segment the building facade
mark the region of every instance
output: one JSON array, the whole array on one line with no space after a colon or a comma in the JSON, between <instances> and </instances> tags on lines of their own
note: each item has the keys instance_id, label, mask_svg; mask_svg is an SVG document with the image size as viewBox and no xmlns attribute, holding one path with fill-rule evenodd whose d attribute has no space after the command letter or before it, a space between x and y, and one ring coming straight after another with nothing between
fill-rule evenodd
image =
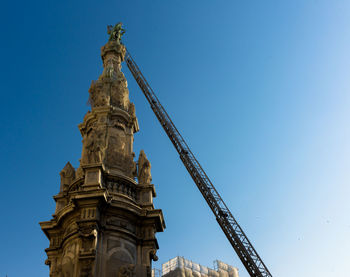
<instances>
[{"instance_id":1,"label":"building facade","mask_svg":"<svg viewBox=\"0 0 350 277\"><path fill-rule=\"evenodd\" d=\"M162 263L162 268L161 272L153 271L153 275L156 277L157 274L161 276L168 277L239 277L237 268L217 260L214 261L214 268L210 268L186 259L183 257L178 256L174 258L163 264Z\"/></svg>"},{"instance_id":2,"label":"building facade","mask_svg":"<svg viewBox=\"0 0 350 277\"><path fill-rule=\"evenodd\" d=\"M46 264L50 266L50 277L76 277L151 276L152 260L157 260L158 243L155 234L164 230L165 226L162 211L154 208L153 199L156 195L154 186L151 182L151 165L143 151L139 153L138 162L134 161L133 143L134 135L139 129L134 104L130 102L126 78L121 70L121 63L124 59L126 49L120 42L120 30L110 30L110 41L100 50L104 69L97 81L93 81L89 90L91 109L85 116L79 127L82 138L82 153L79 167L76 169L68 162L60 173L61 183L59 193L53 198L56 202L56 210L51 220L39 223L49 240L49 247L45 250L47 254Z\"/></svg>"}]
</instances>

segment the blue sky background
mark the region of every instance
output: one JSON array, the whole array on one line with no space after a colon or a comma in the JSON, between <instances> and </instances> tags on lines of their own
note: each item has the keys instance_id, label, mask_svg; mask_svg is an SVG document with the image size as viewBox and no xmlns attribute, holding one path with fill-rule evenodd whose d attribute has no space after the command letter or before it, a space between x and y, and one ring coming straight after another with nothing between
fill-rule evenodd
<instances>
[{"instance_id":1,"label":"blue sky background","mask_svg":"<svg viewBox=\"0 0 350 277\"><path fill-rule=\"evenodd\" d=\"M44 265L48 241L37 222L50 219L55 207L52 197L59 189L59 173L68 160L77 168L81 152L81 139L77 126L89 108L87 104L89 85L103 72L99 48L107 42L106 25L122 21L127 31L124 42L175 123L274 276L320 276L347 277L350 254L349 186L350 148L349 108L350 104L350 2L337 0L248 1L8 1L2 3L0 11L1 45L1 104L0 157L1 179L0 210L1 226L0 277L34 276L48 276L48 267ZM164 233L158 234L160 258L155 267L178 254L210 267L216 258L239 267L241 277L249 276L226 239L129 72L125 64L123 69L128 79L131 99L135 104L141 131L135 135L135 153L144 149L152 164L152 176L157 191L156 206L163 209L167 226Z\"/></svg>"}]
</instances>

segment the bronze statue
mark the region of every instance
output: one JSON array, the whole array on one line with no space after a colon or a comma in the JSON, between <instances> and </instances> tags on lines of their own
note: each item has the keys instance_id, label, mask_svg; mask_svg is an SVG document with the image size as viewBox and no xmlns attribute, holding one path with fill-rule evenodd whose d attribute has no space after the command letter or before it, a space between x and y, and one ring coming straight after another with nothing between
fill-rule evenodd
<instances>
[{"instance_id":1,"label":"bronze statue","mask_svg":"<svg viewBox=\"0 0 350 277\"><path fill-rule=\"evenodd\" d=\"M107 28L107 33L110 35L109 40L110 41L117 41L118 44L120 44L122 35L126 32L125 31L122 27L122 23L120 22L113 27L113 25L108 25Z\"/></svg>"}]
</instances>

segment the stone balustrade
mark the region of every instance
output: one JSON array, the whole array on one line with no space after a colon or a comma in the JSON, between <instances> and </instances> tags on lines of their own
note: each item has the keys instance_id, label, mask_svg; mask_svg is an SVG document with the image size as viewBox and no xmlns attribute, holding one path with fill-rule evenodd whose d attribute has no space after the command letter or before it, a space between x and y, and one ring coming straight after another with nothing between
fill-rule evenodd
<instances>
[{"instance_id":1,"label":"stone balustrade","mask_svg":"<svg viewBox=\"0 0 350 277\"><path fill-rule=\"evenodd\" d=\"M126 196L130 198L135 201L136 201L137 195L136 189L136 185L119 180L117 181L107 181L105 187L106 185L106 188L110 193L121 194Z\"/></svg>"}]
</instances>

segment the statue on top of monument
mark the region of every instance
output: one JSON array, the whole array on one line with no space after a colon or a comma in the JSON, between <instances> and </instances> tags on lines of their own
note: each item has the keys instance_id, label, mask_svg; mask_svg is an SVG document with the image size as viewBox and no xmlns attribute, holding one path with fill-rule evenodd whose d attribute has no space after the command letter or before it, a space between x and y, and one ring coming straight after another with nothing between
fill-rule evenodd
<instances>
[{"instance_id":1,"label":"statue on top of monument","mask_svg":"<svg viewBox=\"0 0 350 277\"><path fill-rule=\"evenodd\" d=\"M122 28L122 23L120 22L113 27L113 25L108 25L107 28L107 33L110 35L109 40L110 41L115 41L119 44L120 44L122 35L125 33L125 29Z\"/></svg>"}]
</instances>

